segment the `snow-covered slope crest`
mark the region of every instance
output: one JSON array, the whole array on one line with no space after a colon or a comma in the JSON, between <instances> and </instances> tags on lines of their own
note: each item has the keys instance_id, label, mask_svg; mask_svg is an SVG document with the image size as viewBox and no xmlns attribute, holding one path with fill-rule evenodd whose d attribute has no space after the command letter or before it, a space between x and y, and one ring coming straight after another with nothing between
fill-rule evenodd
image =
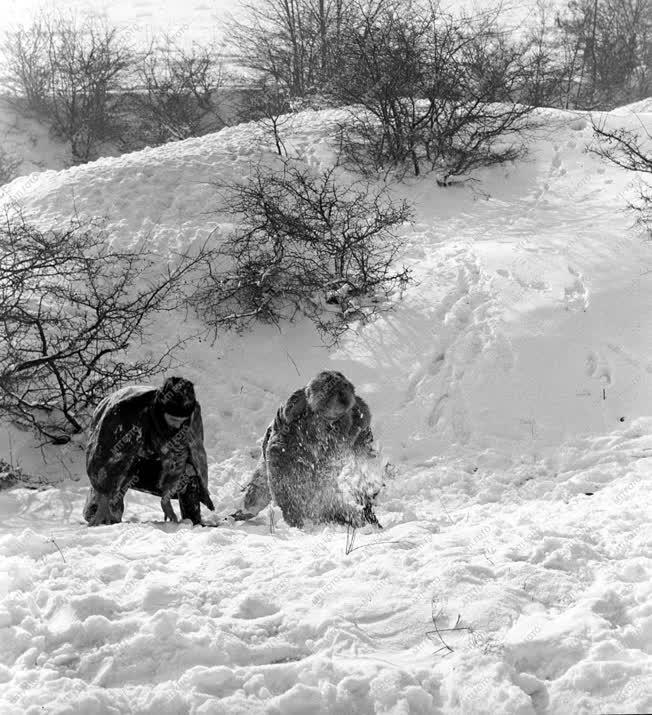
<instances>
[{"instance_id":1,"label":"snow-covered slope crest","mask_svg":"<svg viewBox=\"0 0 652 715\"><path fill-rule=\"evenodd\" d=\"M46 470L57 484L41 492L22 489L0 492L0 658L0 711L11 713L63 712L204 713L557 713L646 712L652 709L650 510L652 335L648 329L652 299L652 255L625 209L633 178L585 151L593 139L586 116L541 110L542 126L525 161L481 172L476 185L442 189L428 176L391 189L415 204L416 224L405 228L403 260L414 268L416 281L394 313L350 335L336 352L326 351L305 323L190 343L178 369L195 381L204 411L217 529L162 524L159 503L149 495L128 494L125 524L89 529L80 521L84 487L81 444L43 462L25 435L12 434L11 454L27 470ZM379 505L384 531L358 534L351 550L345 531L331 526L306 533L281 525L271 534L266 513L247 525L219 522L233 507L257 457L257 443L280 401L324 366L344 371L371 406L378 444L397 470ZM46 225L76 212L105 218L113 240L127 246L146 237L163 257L231 229L216 207L214 180L244 177L254 164L274 161L271 140L262 126L249 123L204 138L17 180L7 187L4 201L21 201L26 215ZM294 117L283 129L288 150L317 170L332 165L337 112L307 112ZM158 350L178 333L197 332L197 324L181 315L178 322L162 321L144 349ZM652 126L652 115L604 115L611 126Z\"/></svg>"},{"instance_id":2,"label":"snow-covered slope crest","mask_svg":"<svg viewBox=\"0 0 652 715\"><path fill-rule=\"evenodd\" d=\"M134 241L142 234L148 236L156 246L166 245L171 251L189 247L196 235L204 236L215 228L216 218L209 213L220 208L216 184L242 178L256 165L274 162L272 137L261 124L249 123L227 128L217 133L114 157L107 157L62 171L46 171L16 179L0 191L4 202L17 202L36 218L45 223L56 221L73 213L106 217L114 240L124 244ZM332 162L332 153L328 147L334 132L334 123L343 118L340 112L308 112L283 123L282 131L290 143L289 150L306 162L317 165L327 156L326 163Z\"/></svg>"}]
</instances>

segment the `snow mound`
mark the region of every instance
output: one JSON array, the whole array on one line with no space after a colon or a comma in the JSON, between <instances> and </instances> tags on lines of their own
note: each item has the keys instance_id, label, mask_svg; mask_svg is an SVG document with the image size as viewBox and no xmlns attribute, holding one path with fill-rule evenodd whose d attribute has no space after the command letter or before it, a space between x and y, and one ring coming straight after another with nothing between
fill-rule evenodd
<instances>
[{"instance_id":1,"label":"snow mound","mask_svg":"<svg viewBox=\"0 0 652 715\"><path fill-rule=\"evenodd\" d=\"M648 97L648 98L640 100L615 109L611 113L618 115L630 113L639 114L645 114L652 113L652 97Z\"/></svg>"}]
</instances>

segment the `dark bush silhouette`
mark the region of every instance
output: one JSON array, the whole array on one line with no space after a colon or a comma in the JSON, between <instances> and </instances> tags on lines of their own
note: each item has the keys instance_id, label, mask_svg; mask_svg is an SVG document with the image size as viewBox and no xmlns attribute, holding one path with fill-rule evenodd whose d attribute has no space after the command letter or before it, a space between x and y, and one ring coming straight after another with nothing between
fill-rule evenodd
<instances>
[{"instance_id":1,"label":"dark bush silhouette","mask_svg":"<svg viewBox=\"0 0 652 715\"><path fill-rule=\"evenodd\" d=\"M196 257L180 256L176 265L165 270L155 270L161 260L142 249L127 251L111 248L100 222L74 219L64 226L44 231L29 223L18 212L6 216L0 228L0 320L2 332L0 343L0 414L21 426L32 428L52 441L62 443L83 430L91 408L110 391L128 382L136 382L168 368L173 345L165 354L128 361L124 351L142 339L156 311L170 310L183 304L182 284L194 267L207 258L204 249Z\"/></svg>"},{"instance_id":2,"label":"dark bush silhouette","mask_svg":"<svg viewBox=\"0 0 652 715\"><path fill-rule=\"evenodd\" d=\"M563 46L570 61L570 70L567 90L569 98L567 105L584 109L607 109L652 95L652 0L571 0L557 18L557 24L561 32Z\"/></svg>"},{"instance_id":3,"label":"dark bush silhouette","mask_svg":"<svg viewBox=\"0 0 652 715\"><path fill-rule=\"evenodd\" d=\"M597 143L593 146L592 151L608 161L628 171L652 174L652 135L642 127L639 133L623 129L610 129L604 121L593 120L593 128ZM637 222L652 235L652 188L649 182L641 182L639 187L638 200L633 202L630 206L637 214Z\"/></svg>"},{"instance_id":4,"label":"dark bush silhouette","mask_svg":"<svg viewBox=\"0 0 652 715\"><path fill-rule=\"evenodd\" d=\"M206 322L216 330L223 327L241 329L256 321L279 323L302 314L312 320L326 341L336 342L353 322L370 320L379 313L388 309L409 279L409 269L393 266L401 245L396 230L411 219L407 203L394 203L383 192L373 191L365 181L344 187L339 185L333 169L318 175L290 161L283 161L282 169L260 168L245 182L224 187L226 211L241 217L242 225L223 244L218 262L214 262L192 301Z\"/></svg>"},{"instance_id":5,"label":"dark bush silhouette","mask_svg":"<svg viewBox=\"0 0 652 715\"><path fill-rule=\"evenodd\" d=\"M128 148L137 148L147 145L156 146L167 142L199 136L219 130L227 124L220 115L218 105L223 85L223 73L221 61L214 47L195 45L188 49L179 46L168 36L152 43L148 51L141 56L135 66L136 90L129 95L131 126L127 136Z\"/></svg>"},{"instance_id":6,"label":"dark bush silhouette","mask_svg":"<svg viewBox=\"0 0 652 715\"><path fill-rule=\"evenodd\" d=\"M333 92L342 103L352 106L351 119L342 126L341 145L345 159L366 173L380 170L409 171L417 175L434 170L441 183L446 185L452 177L466 176L476 168L514 159L524 153L523 133L532 107L516 102L526 76L523 66L521 47L511 44L495 29L493 16L479 19L457 18L430 7L423 9L415 5L410 11L400 14L382 9L365 13L357 27L349 29L339 71L333 83Z\"/></svg>"},{"instance_id":7,"label":"dark bush silhouette","mask_svg":"<svg viewBox=\"0 0 652 715\"><path fill-rule=\"evenodd\" d=\"M279 156L287 156L287 149L283 140L282 127L286 124L293 109L288 92L277 82L263 79L249 86L243 94L243 102L240 114L243 121L258 121L260 125L267 129L273 138L276 150Z\"/></svg>"},{"instance_id":8,"label":"dark bush silhouette","mask_svg":"<svg viewBox=\"0 0 652 715\"><path fill-rule=\"evenodd\" d=\"M21 160L13 154L0 147L0 186L8 183L18 176L18 171L21 164Z\"/></svg>"},{"instance_id":9,"label":"dark bush silhouette","mask_svg":"<svg viewBox=\"0 0 652 715\"><path fill-rule=\"evenodd\" d=\"M278 85L293 98L304 97L314 92L321 92L339 69L341 45L345 27L358 15L360 6L357 0L257 0L241 4L238 20L233 19L229 24L227 34L240 57L243 65L255 71L264 80ZM384 0L376 0L380 3L389 4Z\"/></svg>"},{"instance_id":10,"label":"dark bush silhouette","mask_svg":"<svg viewBox=\"0 0 652 715\"><path fill-rule=\"evenodd\" d=\"M134 54L117 29L107 26L98 18L92 16L78 22L73 17L57 13L39 16L30 26L21 28L7 35L4 49L7 60L7 81L13 92L23 98L27 109L42 118L49 126L55 136L69 143L74 162L84 162L96 158L102 143L115 141L122 131L121 112L122 91L133 64Z\"/></svg>"}]
</instances>

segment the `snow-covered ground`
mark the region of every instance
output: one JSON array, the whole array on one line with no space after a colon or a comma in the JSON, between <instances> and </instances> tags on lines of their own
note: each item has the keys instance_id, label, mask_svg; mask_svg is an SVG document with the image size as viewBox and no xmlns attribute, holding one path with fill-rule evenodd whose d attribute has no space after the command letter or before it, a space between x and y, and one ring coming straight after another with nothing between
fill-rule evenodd
<instances>
[{"instance_id":1,"label":"snow-covered ground","mask_svg":"<svg viewBox=\"0 0 652 715\"><path fill-rule=\"evenodd\" d=\"M86 487L81 442L41 453L24 433L0 430L0 454L51 481L48 489L0 491L0 675L1 713L493 713L642 713L652 711L652 549L650 471L652 467L652 245L635 228L625 205L635 191L634 178L586 152L592 132L585 116L546 110L526 161L481 172L473 186L441 188L429 176L391 189L415 204L417 219L405 232L403 260L414 268L416 281L394 313L349 336L338 350L329 354L306 323L189 343L178 371L194 380L202 403L216 513L205 520L219 528L164 524L157 498L129 492L124 524L90 529L80 519ZM371 406L377 443L396 469L377 510L385 530L358 532L352 549L344 529L326 526L306 533L277 522L272 533L267 512L248 524L225 521L257 459L258 441L279 403L323 367L344 371ZM254 124L231 127L217 134L78 167L20 178L5 188L3 201L20 200L27 214L45 225L76 212L106 217L113 240L126 247L146 237L164 256L230 230L211 182L246 175L255 163L272 161L270 138ZM284 128L287 148L317 169L333 164L331 141L339 115L332 111L300 113ZM191 319L166 317L143 349L158 351L168 342L200 330ZM652 113L604 115L612 126L652 128Z\"/></svg>"}]
</instances>

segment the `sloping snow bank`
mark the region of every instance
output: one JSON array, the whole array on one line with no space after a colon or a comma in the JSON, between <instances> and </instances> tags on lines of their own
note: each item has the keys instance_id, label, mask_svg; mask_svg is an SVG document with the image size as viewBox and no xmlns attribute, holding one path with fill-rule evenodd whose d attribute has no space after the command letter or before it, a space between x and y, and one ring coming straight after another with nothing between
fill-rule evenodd
<instances>
[{"instance_id":1,"label":"sloping snow bank","mask_svg":"<svg viewBox=\"0 0 652 715\"><path fill-rule=\"evenodd\" d=\"M476 187L441 189L429 178L394 188L417 206L417 224L406 232L404 261L413 267L416 281L394 313L350 337L336 354L327 353L310 327L299 323L280 332L264 327L246 336L220 335L215 343L194 341L180 358L185 372L197 382L208 416L207 445L218 459L258 439L278 403L325 365L344 371L372 403L377 433L391 460L408 461L468 446L472 453L491 447L510 453L555 449L559 442L586 433L609 431L646 412L652 398L652 337L643 320L652 290L652 248L634 229L624 201L633 193L632 176L608 166L585 150L592 140L590 126L584 118L546 109L540 113L542 126L526 162L485 171ZM208 240L218 242L233 225L220 210L220 197L214 183L246 176L255 164L274 161L270 135L258 124L245 124L211 135L69 169L39 174L26 195L21 192L30 176L13 181L6 193L19 196L27 214L47 226L74 213L105 217L112 241L126 247L145 240L163 259ZM332 165L335 128L343 113L307 111L292 118L283 128L289 151L317 169ZM201 326L185 316L176 324L163 319L144 349L157 351L179 335L196 335ZM633 126L650 115L607 120Z\"/></svg>"},{"instance_id":2,"label":"sloping snow bank","mask_svg":"<svg viewBox=\"0 0 652 715\"><path fill-rule=\"evenodd\" d=\"M11 432L13 457L27 470L42 469L61 483L41 492L18 489L0 493L2 570L0 678L7 712L133 712L548 713L645 712L652 709L650 503L652 333L648 329L652 299L652 249L635 230L624 207L634 179L585 152L592 135L585 117L543 110L529 160L483 172L477 185L442 190L429 177L393 189L416 204L417 221L405 230L405 261L414 267L416 282L393 313L351 336L332 354L320 346L310 326L302 323L188 344L178 370L195 381L204 411L217 530L163 524L157 499L129 493L125 524L88 530L80 521L84 489L82 442L42 457L26 436ZM348 555L345 531L332 527L303 533L282 524L270 534L267 513L244 525L220 521L233 507L258 455L257 443L280 401L324 366L344 371L371 406L382 455L398 466L378 509L385 531L359 533ZM23 200L27 214L46 225L76 212L106 217L113 240L127 247L146 237L163 258L229 231L211 182L246 175L253 164L272 160L270 137L253 123L213 135L39 177L14 181L7 192ZM333 163L332 138L338 112L308 112L295 116L285 128L287 147L317 169ZM178 322L162 319L143 349L156 351L178 335L197 334L198 323L181 315ZM615 126L652 125L651 115L605 116Z\"/></svg>"}]
</instances>

